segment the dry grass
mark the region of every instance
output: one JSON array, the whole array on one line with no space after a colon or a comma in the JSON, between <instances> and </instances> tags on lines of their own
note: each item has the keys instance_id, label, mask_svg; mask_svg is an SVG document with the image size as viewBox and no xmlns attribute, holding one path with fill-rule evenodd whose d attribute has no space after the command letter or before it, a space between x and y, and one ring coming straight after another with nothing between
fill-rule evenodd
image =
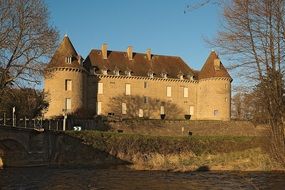
<instances>
[{"instance_id":1,"label":"dry grass","mask_svg":"<svg viewBox=\"0 0 285 190\"><path fill-rule=\"evenodd\" d=\"M127 133L141 134L159 136L187 136L190 130L194 135L203 136L262 136L267 127L268 126L254 126L251 122L243 121L185 121L187 120L181 121L147 120L130 120L132 121L127 121L112 123L110 123L111 127L111 130L116 131L119 129ZM182 128L184 128L184 133L182 133Z\"/></svg>"},{"instance_id":2,"label":"dry grass","mask_svg":"<svg viewBox=\"0 0 285 190\"><path fill-rule=\"evenodd\" d=\"M181 137L157 136L152 136L133 134L125 134L105 132L87 131L80 132L67 132L67 134L80 139L86 144L90 145L95 148L108 153L122 160L133 163L132 168L142 170L162 170L185 171L189 171L196 170L202 167L211 170L240 170L245 171L249 170L258 171L263 171L283 169L265 153L262 144L263 144L260 137L245 137L223 136L203 136Z\"/></svg>"},{"instance_id":3,"label":"dry grass","mask_svg":"<svg viewBox=\"0 0 285 190\"><path fill-rule=\"evenodd\" d=\"M268 155L263 152L260 148L255 148L242 151L233 152L229 153L224 153L212 155L210 154L204 154L200 156L196 156L191 153L163 155L159 154L145 155L136 155L132 161L133 163L132 168L139 170L161 170L184 171L189 171L198 170L201 168L207 168L210 170L227 170L250 171L262 171L281 170L285 170L279 165L270 159ZM140 159L144 157L146 159Z\"/></svg>"}]
</instances>

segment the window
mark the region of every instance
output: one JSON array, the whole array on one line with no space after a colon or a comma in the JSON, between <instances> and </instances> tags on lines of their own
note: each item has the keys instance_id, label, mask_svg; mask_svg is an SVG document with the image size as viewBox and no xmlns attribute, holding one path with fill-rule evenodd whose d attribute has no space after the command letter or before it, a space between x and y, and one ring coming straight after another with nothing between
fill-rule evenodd
<instances>
[{"instance_id":1,"label":"window","mask_svg":"<svg viewBox=\"0 0 285 190\"><path fill-rule=\"evenodd\" d=\"M98 94L103 94L103 83L98 83Z\"/></svg>"},{"instance_id":2,"label":"window","mask_svg":"<svg viewBox=\"0 0 285 190\"><path fill-rule=\"evenodd\" d=\"M131 72L132 71L129 70L125 71L126 76L131 76Z\"/></svg>"},{"instance_id":3,"label":"window","mask_svg":"<svg viewBox=\"0 0 285 190\"><path fill-rule=\"evenodd\" d=\"M65 82L65 90L67 91L71 91L72 89L72 80L68 79L66 79Z\"/></svg>"},{"instance_id":4,"label":"window","mask_svg":"<svg viewBox=\"0 0 285 190\"><path fill-rule=\"evenodd\" d=\"M144 114L143 111L143 109L139 109L139 117L142 118Z\"/></svg>"},{"instance_id":5,"label":"window","mask_svg":"<svg viewBox=\"0 0 285 190\"><path fill-rule=\"evenodd\" d=\"M154 77L154 73L151 71L149 71L148 74L149 77L152 78Z\"/></svg>"},{"instance_id":6,"label":"window","mask_svg":"<svg viewBox=\"0 0 285 190\"><path fill-rule=\"evenodd\" d=\"M146 82L144 82L144 88L147 88L148 87L148 83Z\"/></svg>"},{"instance_id":7,"label":"window","mask_svg":"<svg viewBox=\"0 0 285 190\"><path fill-rule=\"evenodd\" d=\"M107 75L108 73L107 69L102 69L101 71L103 75Z\"/></svg>"},{"instance_id":8,"label":"window","mask_svg":"<svg viewBox=\"0 0 285 190\"><path fill-rule=\"evenodd\" d=\"M219 112L218 110L214 110L214 116L218 116Z\"/></svg>"},{"instance_id":9,"label":"window","mask_svg":"<svg viewBox=\"0 0 285 190\"><path fill-rule=\"evenodd\" d=\"M167 97L171 97L171 87L168 86L167 88L167 92L166 93Z\"/></svg>"},{"instance_id":10,"label":"window","mask_svg":"<svg viewBox=\"0 0 285 190\"><path fill-rule=\"evenodd\" d=\"M194 115L194 106L190 106L189 109L189 113L190 115Z\"/></svg>"},{"instance_id":11,"label":"window","mask_svg":"<svg viewBox=\"0 0 285 190\"><path fill-rule=\"evenodd\" d=\"M65 101L65 107L66 111L70 111L71 109L71 98L66 98Z\"/></svg>"},{"instance_id":12,"label":"window","mask_svg":"<svg viewBox=\"0 0 285 190\"><path fill-rule=\"evenodd\" d=\"M122 103L122 113L123 115L127 114L127 108L126 103Z\"/></svg>"},{"instance_id":13,"label":"window","mask_svg":"<svg viewBox=\"0 0 285 190\"><path fill-rule=\"evenodd\" d=\"M177 75L180 80L183 80L184 78L184 76L182 72L181 72Z\"/></svg>"},{"instance_id":14,"label":"window","mask_svg":"<svg viewBox=\"0 0 285 190\"><path fill-rule=\"evenodd\" d=\"M127 95L131 95L131 85L130 84L126 84L125 89L126 96Z\"/></svg>"},{"instance_id":15,"label":"window","mask_svg":"<svg viewBox=\"0 0 285 190\"><path fill-rule=\"evenodd\" d=\"M227 84L225 84L225 89L227 89Z\"/></svg>"},{"instance_id":16,"label":"window","mask_svg":"<svg viewBox=\"0 0 285 190\"><path fill-rule=\"evenodd\" d=\"M214 66L215 70L220 70L221 66L221 63L219 59L215 59L214 62Z\"/></svg>"},{"instance_id":17,"label":"window","mask_svg":"<svg viewBox=\"0 0 285 190\"><path fill-rule=\"evenodd\" d=\"M160 113L161 115L165 114L165 110L164 106L161 106L160 109Z\"/></svg>"},{"instance_id":18,"label":"window","mask_svg":"<svg viewBox=\"0 0 285 190\"><path fill-rule=\"evenodd\" d=\"M66 63L71 64L72 62L72 57L66 57L65 60Z\"/></svg>"},{"instance_id":19,"label":"window","mask_svg":"<svg viewBox=\"0 0 285 190\"><path fill-rule=\"evenodd\" d=\"M101 111L102 107L101 108L102 104L101 102L97 102L96 111L97 115L101 115Z\"/></svg>"},{"instance_id":20,"label":"window","mask_svg":"<svg viewBox=\"0 0 285 190\"><path fill-rule=\"evenodd\" d=\"M144 103L147 104L148 104L148 97L145 96L144 99Z\"/></svg>"},{"instance_id":21,"label":"window","mask_svg":"<svg viewBox=\"0 0 285 190\"><path fill-rule=\"evenodd\" d=\"M189 88L185 87L183 89L183 96L184 98L188 98L188 89Z\"/></svg>"},{"instance_id":22,"label":"window","mask_svg":"<svg viewBox=\"0 0 285 190\"><path fill-rule=\"evenodd\" d=\"M163 72L162 74L161 72L161 77L165 79L167 78L167 73Z\"/></svg>"},{"instance_id":23,"label":"window","mask_svg":"<svg viewBox=\"0 0 285 190\"><path fill-rule=\"evenodd\" d=\"M113 71L114 75L119 76L120 75L120 71L116 69L116 70Z\"/></svg>"}]
</instances>

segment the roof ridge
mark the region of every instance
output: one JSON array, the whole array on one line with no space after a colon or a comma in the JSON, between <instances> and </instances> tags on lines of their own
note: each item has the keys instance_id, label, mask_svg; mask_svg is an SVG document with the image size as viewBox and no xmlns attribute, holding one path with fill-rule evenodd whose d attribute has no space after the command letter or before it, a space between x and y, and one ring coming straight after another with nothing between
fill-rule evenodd
<instances>
[{"instance_id":1,"label":"roof ridge","mask_svg":"<svg viewBox=\"0 0 285 190\"><path fill-rule=\"evenodd\" d=\"M158 56L169 57L173 57L183 59L179 56L175 55L169 55L157 54L153 54L152 52L152 56ZM123 53L127 53L126 51L112 50L107 50L108 52ZM146 51L145 53L141 52L139 52L133 51L134 54L139 54L146 55ZM91 51L101 51L101 49L92 48Z\"/></svg>"}]
</instances>

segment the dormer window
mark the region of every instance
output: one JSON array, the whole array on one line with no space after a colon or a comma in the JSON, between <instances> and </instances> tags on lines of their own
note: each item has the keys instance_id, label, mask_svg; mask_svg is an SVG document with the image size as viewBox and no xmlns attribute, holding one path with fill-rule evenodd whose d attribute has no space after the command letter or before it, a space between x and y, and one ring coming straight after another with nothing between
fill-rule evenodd
<instances>
[{"instance_id":1,"label":"dormer window","mask_svg":"<svg viewBox=\"0 0 285 190\"><path fill-rule=\"evenodd\" d=\"M148 77L153 78L154 77L154 73L151 71L148 72Z\"/></svg>"},{"instance_id":2,"label":"dormer window","mask_svg":"<svg viewBox=\"0 0 285 190\"><path fill-rule=\"evenodd\" d=\"M192 81L193 79L194 81L194 76L190 74L189 75L188 73L187 78Z\"/></svg>"},{"instance_id":3,"label":"dormer window","mask_svg":"<svg viewBox=\"0 0 285 190\"><path fill-rule=\"evenodd\" d=\"M117 76L119 76L120 75L120 71L116 66L113 71L113 74Z\"/></svg>"},{"instance_id":4,"label":"dormer window","mask_svg":"<svg viewBox=\"0 0 285 190\"><path fill-rule=\"evenodd\" d=\"M101 71L103 75L107 75L108 74L107 69L102 69Z\"/></svg>"},{"instance_id":5,"label":"dormer window","mask_svg":"<svg viewBox=\"0 0 285 190\"><path fill-rule=\"evenodd\" d=\"M162 78L167 79L167 73L166 72L162 72L161 75Z\"/></svg>"},{"instance_id":6,"label":"dormer window","mask_svg":"<svg viewBox=\"0 0 285 190\"><path fill-rule=\"evenodd\" d=\"M215 59L214 62L214 66L215 70L220 70L221 66L221 62L220 59Z\"/></svg>"},{"instance_id":7,"label":"dormer window","mask_svg":"<svg viewBox=\"0 0 285 190\"><path fill-rule=\"evenodd\" d=\"M93 67L91 71L92 71L92 74L96 75L98 71L98 68L94 67Z\"/></svg>"},{"instance_id":8,"label":"dormer window","mask_svg":"<svg viewBox=\"0 0 285 190\"><path fill-rule=\"evenodd\" d=\"M72 57L66 57L65 60L66 63L71 64L72 62Z\"/></svg>"},{"instance_id":9,"label":"dormer window","mask_svg":"<svg viewBox=\"0 0 285 190\"><path fill-rule=\"evenodd\" d=\"M126 70L125 73L126 76L131 76L131 71L130 70Z\"/></svg>"},{"instance_id":10,"label":"dormer window","mask_svg":"<svg viewBox=\"0 0 285 190\"><path fill-rule=\"evenodd\" d=\"M184 79L184 76L182 72L180 71L177 76L178 76L179 79L182 80Z\"/></svg>"},{"instance_id":11,"label":"dormer window","mask_svg":"<svg viewBox=\"0 0 285 190\"><path fill-rule=\"evenodd\" d=\"M119 76L120 75L120 71L119 70L115 70L113 71L114 75Z\"/></svg>"}]
</instances>

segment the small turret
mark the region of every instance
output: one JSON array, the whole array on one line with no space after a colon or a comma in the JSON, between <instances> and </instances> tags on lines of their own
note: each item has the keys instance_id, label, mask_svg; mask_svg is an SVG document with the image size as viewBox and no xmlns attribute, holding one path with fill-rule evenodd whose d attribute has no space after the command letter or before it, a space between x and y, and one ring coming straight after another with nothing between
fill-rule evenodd
<instances>
[{"instance_id":1,"label":"small turret","mask_svg":"<svg viewBox=\"0 0 285 190\"><path fill-rule=\"evenodd\" d=\"M50 62L47 66L47 68L62 67L70 67L81 68L81 57L76 51L67 35L65 35L62 41L57 49L54 54Z\"/></svg>"},{"instance_id":2,"label":"small turret","mask_svg":"<svg viewBox=\"0 0 285 190\"><path fill-rule=\"evenodd\" d=\"M48 96L49 106L47 113L46 112L45 117L49 118L54 116L58 116L67 113L74 112L79 109L84 108L86 100L85 94L83 88L86 84L87 80L86 71L83 67L82 64L83 59L76 51L67 35L65 35L62 41L57 49L54 54L49 64L47 65L45 78L44 83L44 89Z\"/></svg>"},{"instance_id":3,"label":"small turret","mask_svg":"<svg viewBox=\"0 0 285 190\"><path fill-rule=\"evenodd\" d=\"M212 51L207 59L200 72L199 73L199 79L213 78L216 77L223 77L230 78L231 81L232 79L228 72L227 73L227 69L224 67L215 51Z\"/></svg>"},{"instance_id":4,"label":"small turret","mask_svg":"<svg viewBox=\"0 0 285 190\"><path fill-rule=\"evenodd\" d=\"M199 79L198 98L198 118L208 120L230 120L231 104L231 85L232 79L231 77L222 63L215 51L212 51L206 61L200 72L198 74Z\"/></svg>"}]
</instances>

